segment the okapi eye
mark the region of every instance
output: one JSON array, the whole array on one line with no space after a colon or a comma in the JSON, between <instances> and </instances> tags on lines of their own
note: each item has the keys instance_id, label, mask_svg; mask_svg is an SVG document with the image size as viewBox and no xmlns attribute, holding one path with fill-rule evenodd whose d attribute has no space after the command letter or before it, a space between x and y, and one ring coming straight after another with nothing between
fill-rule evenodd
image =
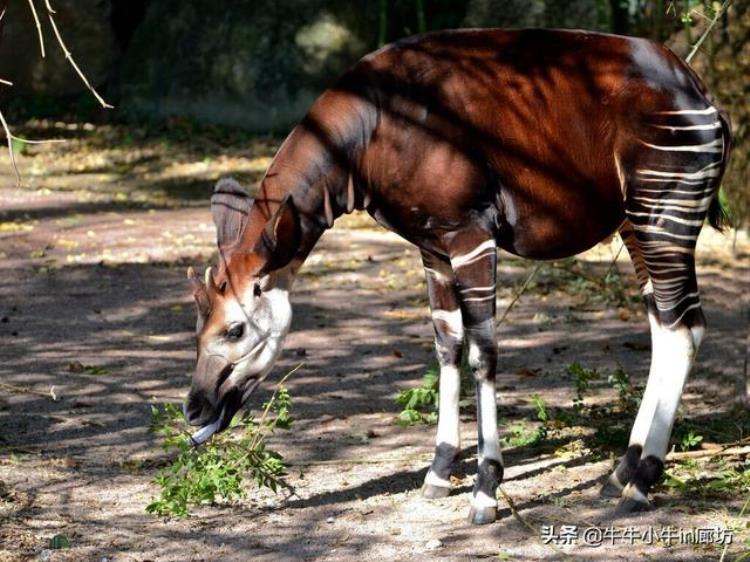
<instances>
[{"instance_id":1,"label":"okapi eye","mask_svg":"<svg viewBox=\"0 0 750 562\"><path fill-rule=\"evenodd\" d=\"M259 297L261 294L261 288L259 283L255 283L253 288L254 294L255 297Z\"/></svg>"},{"instance_id":2,"label":"okapi eye","mask_svg":"<svg viewBox=\"0 0 750 562\"><path fill-rule=\"evenodd\" d=\"M236 341L242 338L244 331L244 324L235 324L227 330L226 339L232 341Z\"/></svg>"}]
</instances>

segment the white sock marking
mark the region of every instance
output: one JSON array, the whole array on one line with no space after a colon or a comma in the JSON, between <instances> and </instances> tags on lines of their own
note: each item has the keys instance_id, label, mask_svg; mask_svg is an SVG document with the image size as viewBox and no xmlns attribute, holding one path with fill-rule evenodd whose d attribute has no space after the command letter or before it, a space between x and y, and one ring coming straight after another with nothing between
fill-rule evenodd
<instances>
[{"instance_id":1,"label":"white sock marking","mask_svg":"<svg viewBox=\"0 0 750 562\"><path fill-rule=\"evenodd\" d=\"M423 483L439 487L448 488L452 487L450 481L439 477L430 469L427 474Z\"/></svg>"},{"instance_id":2,"label":"white sock marking","mask_svg":"<svg viewBox=\"0 0 750 562\"><path fill-rule=\"evenodd\" d=\"M496 498L491 497L482 491L478 491L472 498L471 504L474 508L479 509L490 507L497 507L497 502Z\"/></svg>"},{"instance_id":3,"label":"white sock marking","mask_svg":"<svg viewBox=\"0 0 750 562\"><path fill-rule=\"evenodd\" d=\"M643 446L642 457L653 455L663 460L666 454L672 428L682 391L695 355L695 347L692 333L684 327L673 330L659 324L650 313L649 317L652 335L652 360L646 389L631 433L630 444L639 444Z\"/></svg>"},{"instance_id":4,"label":"white sock marking","mask_svg":"<svg viewBox=\"0 0 750 562\"><path fill-rule=\"evenodd\" d=\"M459 408L460 386L460 370L455 366L446 365L440 368L439 389L439 403L438 407L439 411L436 444L446 443L457 448L460 448Z\"/></svg>"}]
</instances>

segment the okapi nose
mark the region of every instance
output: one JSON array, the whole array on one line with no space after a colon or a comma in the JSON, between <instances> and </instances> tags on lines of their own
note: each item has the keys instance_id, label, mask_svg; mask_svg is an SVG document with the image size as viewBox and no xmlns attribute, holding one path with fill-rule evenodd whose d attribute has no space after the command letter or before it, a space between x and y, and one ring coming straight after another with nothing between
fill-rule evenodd
<instances>
[{"instance_id":1,"label":"okapi nose","mask_svg":"<svg viewBox=\"0 0 750 562\"><path fill-rule=\"evenodd\" d=\"M185 418L191 426L202 426L212 421L216 416L215 410L212 404L204 396L202 392L191 392L188 397L183 406L183 411Z\"/></svg>"}]
</instances>

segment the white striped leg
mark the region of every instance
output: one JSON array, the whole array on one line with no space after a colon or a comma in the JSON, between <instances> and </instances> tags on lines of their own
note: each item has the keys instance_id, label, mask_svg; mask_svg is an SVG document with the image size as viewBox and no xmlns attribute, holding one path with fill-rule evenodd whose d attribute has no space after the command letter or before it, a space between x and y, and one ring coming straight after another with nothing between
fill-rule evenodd
<instances>
[{"instance_id":1,"label":"white striped leg","mask_svg":"<svg viewBox=\"0 0 750 562\"><path fill-rule=\"evenodd\" d=\"M497 359L495 324L496 264L496 249L494 240L478 240L450 256L459 290L467 344L469 348L468 362L476 382L478 430L478 474L473 491L469 519L474 525L495 522L497 510L496 490L502 478L503 468L497 426L495 374Z\"/></svg>"},{"instance_id":2,"label":"white striped leg","mask_svg":"<svg viewBox=\"0 0 750 562\"><path fill-rule=\"evenodd\" d=\"M704 333L705 324L698 297L691 248L658 241L652 241L623 233L623 238L631 254L639 278L647 307L652 341L652 359L646 389L631 433L628 450L602 490L603 495L622 496L618 509L626 512L649 509L648 492L661 476L680 397ZM647 271L647 282L643 282L643 269ZM662 261L659 256L667 256L668 260Z\"/></svg>"},{"instance_id":3,"label":"white striped leg","mask_svg":"<svg viewBox=\"0 0 750 562\"><path fill-rule=\"evenodd\" d=\"M438 420L435 455L422 487L422 494L428 498L446 497L451 490L450 477L452 466L460 450L459 404L460 384L460 366L463 342L463 324L454 282L453 273L449 263L445 260L423 251L422 254L435 333L435 345L440 366Z\"/></svg>"}]
</instances>

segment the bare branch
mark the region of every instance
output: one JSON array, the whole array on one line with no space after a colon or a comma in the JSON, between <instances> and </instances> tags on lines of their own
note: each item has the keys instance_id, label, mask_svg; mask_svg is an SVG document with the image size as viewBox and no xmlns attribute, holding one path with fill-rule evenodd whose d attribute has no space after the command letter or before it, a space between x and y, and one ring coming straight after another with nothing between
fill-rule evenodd
<instances>
[{"instance_id":1,"label":"bare branch","mask_svg":"<svg viewBox=\"0 0 750 562\"><path fill-rule=\"evenodd\" d=\"M71 53L67 48L57 27L53 15L55 12L51 6L49 0L45 0L46 6L48 11L48 15L52 28L60 46L66 58L82 80L89 90L92 93L103 108L111 108L115 107L106 102L96 91L91 85L86 77L80 69L74 60Z\"/></svg>"},{"instance_id":2,"label":"bare branch","mask_svg":"<svg viewBox=\"0 0 750 562\"><path fill-rule=\"evenodd\" d=\"M34 19L38 34L40 49L42 58L45 58L45 47L44 42L41 25L38 16L33 0L28 0L29 6L31 10Z\"/></svg>"},{"instance_id":3,"label":"bare branch","mask_svg":"<svg viewBox=\"0 0 750 562\"><path fill-rule=\"evenodd\" d=\"M1 79L0 80L0 84L6 85L9 86L13 86L13 82L7 80Z\"/></svg>"},{"instance_id":4,"label":"bare branch","mask_svg":"<svg viewBox=\"0 0 750 562\"><path fill-rule=\"evenodd\" d=\"M63 143L67 142L67 139L43 139L35 140L25 139L12 134L11 135L11 139L26 144L46 144L59 143Z\"/></svg>"},{"instance_id":5,"label":"bare branch","mask_svg":"<svg viewBox=\"0 0 750 562\"><path fill-rule=\"evenodd\" d=\"M16 178L16 186L20 188L21 182L21 177L16 164L15 157L13 149L12 140L13 136L10 131L6 121L1 111L0 112L0 123L5 131L10 159Z\"/></svg>"},{"instance_id":6,"label":"bare branch","mask_svg":"<svg viewBox=\"0 0 750 562\"><path fill-rule=\"evenodd\" d=\"M701 36L685 59L688 64L690 61L697 52L721 16L731 4L732 0L725 0L714 16L703 35Z\"/></svg>"}]
</instances>

